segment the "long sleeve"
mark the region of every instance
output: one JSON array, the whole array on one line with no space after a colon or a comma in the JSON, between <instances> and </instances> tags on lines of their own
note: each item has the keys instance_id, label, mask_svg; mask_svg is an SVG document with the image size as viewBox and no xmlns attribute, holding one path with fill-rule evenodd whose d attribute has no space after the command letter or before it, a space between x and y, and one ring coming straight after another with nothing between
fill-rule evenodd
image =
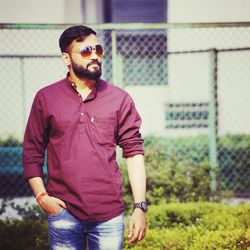
<instances>
[{"instance_id":1,"label":"long sleeve","mask_svg":"<svg viewBox=\"0 0 250 250\"><path fill-rule=\"evenodd\" d=\"M123 153L123 157L126 158L134 156L140 154L144 155L144 151L142 146L143 142L143 140L141 137L140 130L141 122L141 118L137 111L135 107L135 105L132 99L129 95L126 95L122 103L120 114L118 120L118 130L117 143L122 149Z\"/></svg>"},{"instance_id":2,"label":"long sleeve","mask_svg":"<svg viewBox=\"0 0 250 250\"><path fill-rule=\"evenodd\" d=\"M25 132L24 136L23 149L23 159L24 177L27 179L31 177L43 177L43 170L44 158L47 145L48 141L48 125L44 113L45 106L44 104L43 96L38 92L34 99L30 113Z\"/></svg>"}]
</instances>

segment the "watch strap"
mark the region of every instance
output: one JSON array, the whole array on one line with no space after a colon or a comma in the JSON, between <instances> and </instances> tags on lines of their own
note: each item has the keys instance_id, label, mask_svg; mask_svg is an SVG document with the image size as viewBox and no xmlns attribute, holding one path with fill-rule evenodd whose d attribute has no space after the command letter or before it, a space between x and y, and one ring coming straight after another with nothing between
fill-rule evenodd
<instances>
[{"instance_id":1,"label":"watch strap","mask_svg":"<svg viewBox=\"0 0 250 250\"><path fill-rule=\"evenodd\" d=\"M140 209L144 211L142 212L147 212L148 208L147 206L147 202L145 201L141 201L143 202L134 203L134 209L136 208L140 208Z\"/></svg>"}]
</instances>

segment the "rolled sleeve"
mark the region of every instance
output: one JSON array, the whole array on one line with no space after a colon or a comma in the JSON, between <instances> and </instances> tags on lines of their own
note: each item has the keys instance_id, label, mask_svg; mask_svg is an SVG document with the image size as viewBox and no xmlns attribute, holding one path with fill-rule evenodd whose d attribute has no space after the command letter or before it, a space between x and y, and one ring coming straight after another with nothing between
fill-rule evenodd
<instances>
[{"instance_id":1,"label":"rolled sleeve","mask_svg":"<svg viewBox=\"0 0 250 250\"><path fill-rule=\"evenodd\" d=\"M48 128L44 114L42 96L38 93L35 98L32 105L24 136L23 149L23 163L24 175L25 179L33 177L43 177L43 172L44 158L48 140Z\"/></svg>"},{"instance_id":2,"label":"rolled sleeve","mask_svg":"<svg viewBox=\"0 0 250 250\"><path fill-rule=\"evenodd\" d=\"M117 144L122 148L123 154L122 154L124 158L127 158L132 157L139 154L144 154L143 145L143 140L140 133L140 128L142 121L140 116L136 109L135 105L132 99L128 94L124 99L122 103L122 108L121 106L120 115L118 121L119 125L118 126L118 131Z\"/></svg>"}]
</instances>

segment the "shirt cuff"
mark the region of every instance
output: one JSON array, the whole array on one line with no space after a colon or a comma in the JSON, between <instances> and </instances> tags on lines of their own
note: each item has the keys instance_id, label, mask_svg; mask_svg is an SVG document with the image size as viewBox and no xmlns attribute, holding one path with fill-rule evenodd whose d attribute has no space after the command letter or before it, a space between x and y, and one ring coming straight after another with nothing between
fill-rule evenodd
<instances>
[{"instance_id":1,"label":"shirt cuff","mask_svg":"<svg viewBox=\"0 0 250 250\"><path fill-rule=\"evenodd\" d=\"M140 149L123 150L123 155L122 153L123 158L128 158L132 157L136 155L144 155L144 151L141 147Z\"/></svg>"},{"instance_id":2,"label":"shirt cuff","mask_svg":"<svg viewBox=\"0 0 250 250\"><path fill-rule=\"evenodd\" d=\"M42 167L38 167L36 163L36 165L31 164L31 165L25 167L24 170L24 177L26 180L33 177L39 177L43 178L44 176L43 172L43 168Z\"/></svg>"}]
</instances>

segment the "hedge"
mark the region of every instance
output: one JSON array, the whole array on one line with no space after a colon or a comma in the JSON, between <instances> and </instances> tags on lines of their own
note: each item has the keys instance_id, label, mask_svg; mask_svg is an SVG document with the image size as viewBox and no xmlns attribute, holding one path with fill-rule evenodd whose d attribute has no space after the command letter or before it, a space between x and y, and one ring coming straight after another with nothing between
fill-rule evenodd
<instances>
[{"instance_id":1,"label":"hedge","mask_svg":"<svg viewBox=\"0 0 250 250\"><path fill-rule=\"evenodd\" d=\"M186 159L180 160L173 156L166 158L164 149L157 145L147 145L145 153L145 162L147 174L147 199L150 204L158 204L163 200L169 202L178 200L182 202L193 201L208 201L211 197L216 195L211 190L210 186L211 180L210 171L212 167L207 161L197 162L197 163ZM121 173L123 180L123 185L124 197L127 208L131 208L133 202L131 198L132 192L129 181L125 161L120 162Z\"/></svg>"},{"instance_id":2,"label":"hedge","mask_svg":"<svg viewBox=\"0 0 250 250\"><path fill-rule=\"evenodd\" d=\"M129 249L140 250L144 249L155 250L159 249L166 250L170 249L173 250L219 250L246 249L250 249L250 205L241 205L234 207L217 203L200 202L194 203L172 203L168 204L163 202L162 204L150 206L150 209L148 213L148 231L145 239L135 246L129 246L125 240L124 249Z\"/></svg>"},{"instance_id":3,"label":"hedge","mask_svg":"<svg viewBox=\"0 0 250 250\"><path fill-rule=\"evenodd\" d=\"M127 232L125 234L124 249L145 250L205 250L234 250L245 250L250 249L250 205L244 204L236 206L232 206L215 203L203 202L181 203L169 203L163 202L158 205L151 205L147 214L148 220L148 230L145 239L134 246L128 245L126 238ZM37 207L32 211L26 212L24 221L0 221L0 249L12 250L16 249L23 250L29 250L33 249L42 250L48 249L47 234L47 224L43 214L35 219L33 215L38 213ZM126 224L128 224L129 218L127 215L126 220Z\"/></svg>"},{"instance_id":4,"label":"hedge","mask_svg":"<svg viewBox=\"0 0 250 250\"><path fill-rule=\"evenodd\" d=\"M48 250L49 248L47 237L47 224L45 220L42 221L29 219L29 220L20 221L16 220L12 221L0 221L0 249L7 250L44 250Z\"/></svg>"}]
</instances>

